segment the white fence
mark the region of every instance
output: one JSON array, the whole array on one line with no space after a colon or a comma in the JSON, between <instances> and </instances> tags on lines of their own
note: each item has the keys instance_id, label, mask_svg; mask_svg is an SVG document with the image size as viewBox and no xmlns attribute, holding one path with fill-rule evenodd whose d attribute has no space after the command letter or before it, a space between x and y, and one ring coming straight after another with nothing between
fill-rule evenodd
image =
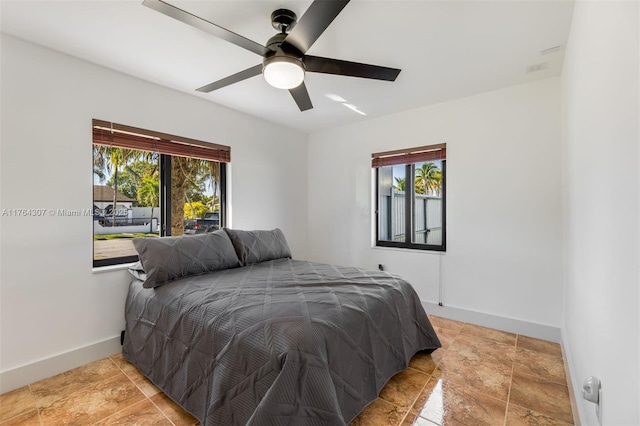
<instances>
[{"instance_id":1,"label":"white fence","mask_svg":"<svg viewBox=\"0 0 640 426\"><path fill-rule=\"evenodd\" d=\"M154 218L151 220L141 221L116 222L115 226L111 226L111 224L98 220L94 220L94 235L130 233L136 233L159 232L158 219Z\"/></svg>"},{"instance_id":2,"label":"white fence","mask_svg":"<svg viewBox=\"0 0 640 426\"><path fill-rule=\"evenodd\" d=\"M116 212L115 222L112 215L107 214L103 216L94 216L94 235L111 234L149 232L158 232L158 227L160 211L158 207L153 207L153 213L151 207L134 207L124 210L119 208Z\"/></svg>"},{"instance_id":3,"label":"white fence","mask_svg":"<svg viewBox=\"0 0 640 426\"><path fill-rule=\"evenodd\" d=\"M414 233L413 242L438 245L442 243L442 199L439 197L428 196L416 194L414 201ZM382 241L404 241L405 237L405 192L394 190L390 191L390 195L380 195L379 204L379 229L378 238Z\"/></svg>"}]
</instances>

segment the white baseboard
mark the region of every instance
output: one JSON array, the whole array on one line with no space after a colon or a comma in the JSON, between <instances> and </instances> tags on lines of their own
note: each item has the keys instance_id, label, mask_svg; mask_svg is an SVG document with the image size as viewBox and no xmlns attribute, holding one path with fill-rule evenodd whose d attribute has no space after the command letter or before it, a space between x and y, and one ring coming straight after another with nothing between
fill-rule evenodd
<instances>
[{"instance_id":1,"label":"white baseboard","mask_svg":"<svg viewBox=\"0 0 640 426\"><path fill-rule=\"evenodd\" d=\"M503 317L450 306L440 306L435 303L425 301L421 301L425 311L429 314L482 326L531 337L554 342L562 344L561 328L511 318Z\"/></svg>"},{"instance_id":2,"label":"white baseboard","mask_svg":"<svg viewBox=\"0 0 640 426\"><path fill-rule=\"evenodd\" d=\"M96 360L112 355L121 351L120 336L116 336L93 344L29 364L6 371L0 372L0 394L22 387L40 380L45 379Z\"/></svg>"},{"instance_id":3,"label":"white baseboard","mask_svg":"<svg viewBox=\"0 0 640 426\"><path fill-rule=\"evenodd\" d=\"M574 383L573 377L575 377L574 373L573 364L569 361L573 359L570 348L563 332L562 352L565 369L565 374L567 378L567 383L569 391L570 399L574 420L574 426L581 426L581 418L586 418L584 412L582 412L583 404L578 404L578 401L582 401L581 394L575 391L581 389L580 383Z\"/></svg>"}]
</instances>

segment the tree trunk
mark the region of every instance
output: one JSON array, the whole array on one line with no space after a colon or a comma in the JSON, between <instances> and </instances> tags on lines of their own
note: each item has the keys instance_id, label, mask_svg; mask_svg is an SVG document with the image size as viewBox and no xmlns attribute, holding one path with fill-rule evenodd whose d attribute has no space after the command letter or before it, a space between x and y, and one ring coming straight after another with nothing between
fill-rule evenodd
<instances>
[{"instance_id":1,"label":"tree trunk","mask_svg":"<svg viewBox=\"0 0 640 426\"><path fill-rule=\"evenodd\" d=\"M113 197L112 214L112 227L117 225L116 224L116 210L117 202L118 172L118 168L116 165L114 172L114 193Z\"/></svg>"},{"instance_id":2,"label":"tree trunk","mask_svg":"<svg viewBox=\"0 0 640 426\"><path fill-rule=\"evenodd\" d=\"M184 207L187 191L188 181L183 170L184 169L179 163L185 159L178 157L172 157L172 164L171 187L171 235L176 236L184 235Z\"/></svg>"}]
</instances>

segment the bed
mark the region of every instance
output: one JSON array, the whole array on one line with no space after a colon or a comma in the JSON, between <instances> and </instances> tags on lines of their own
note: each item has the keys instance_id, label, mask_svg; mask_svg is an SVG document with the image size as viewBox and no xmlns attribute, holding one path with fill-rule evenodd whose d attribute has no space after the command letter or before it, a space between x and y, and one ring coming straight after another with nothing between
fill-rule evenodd
<instances>
[{"instance_id":1,"label":"bed","mask_svg":"<svg viewBox=\"0 0 640 426\"><path fill-rule=\"evenodd\" d=\"M200 236L147 239L134 241L141 260L128 292L125 310L126 325L123 343L123 355L166 394L205 425L346 425L365 407L375 399L386 382L396 373L406 368L411 358L419 351L431 352L441 345L414 290L406 281L385 272L293 260L281 231L221 231Z\"/></svg>"}]
</instances>

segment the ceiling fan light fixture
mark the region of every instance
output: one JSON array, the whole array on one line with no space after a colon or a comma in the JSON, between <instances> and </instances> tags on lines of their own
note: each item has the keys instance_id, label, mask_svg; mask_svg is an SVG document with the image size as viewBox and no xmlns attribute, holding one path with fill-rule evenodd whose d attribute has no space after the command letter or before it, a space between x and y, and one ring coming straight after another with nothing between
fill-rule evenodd
<instances>
[{"instance_id":1,"label":"ceiling fan light fixture","mask_svg":"<svg viewBox=\"0 0 640 426\"><path fill-rule=\"evenodd\" d=\"M305 71L303 63L298 59L293 57L277 55L265 59L263 63L263 75L266 81L272 86L279 89L291 89L300 85L304 80Z\"/></svg>"}]
</instances>

